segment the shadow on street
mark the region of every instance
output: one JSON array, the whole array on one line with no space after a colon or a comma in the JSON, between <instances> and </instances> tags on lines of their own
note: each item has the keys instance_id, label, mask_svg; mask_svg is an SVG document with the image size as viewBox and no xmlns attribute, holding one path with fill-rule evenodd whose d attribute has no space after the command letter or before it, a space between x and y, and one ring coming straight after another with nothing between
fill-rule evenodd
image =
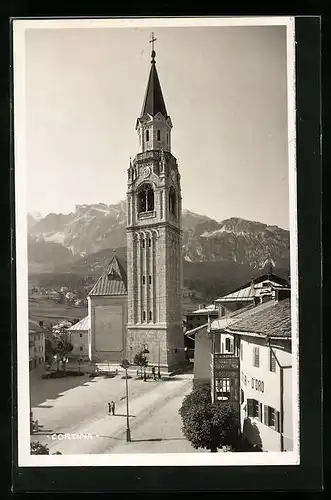
<instances>
[{"instance_id":1,"label":"shadow on street","mask_svg":"<svg viewBox=\"0 0 331 500\"><path fill-rule=\"evenodd\" d=\"M169 441L174 441L185 440L185 438L183 437L178 437L176 438L158 438L140 439L131 439L131 442L152 442Z\"/></svg>"},{"instance_id":2,"label":"shadow on street","mask_svg":"<svg viewBox=\"0 0 331 500\"><path fill-rule=\"evenodd\" d=\"M67 377L51 379L44 379L40 376L44 372L40 371L37 373L30 372L30 380L31 402L33 408L40 405L47 400L55 400L60 397L66 391L74 388L78 386L83 386L88 387L91 382L92 382L88 375L84 375L80 377Z\"/></svg>"},{"instance_id":3,"label":"shadow on street","mask_svg":"<svg viewBox=\"0 0 331 500\"><path fill-rule=\"evenodd\" d=\"M128 415L124 414L121 414L117 413L114 415L109 414L109 416L115 417L117 416L121 417L125 417ZM137 416L133 415L129 415L130 418L134 418Z\"/></svg>"}]
</instances>

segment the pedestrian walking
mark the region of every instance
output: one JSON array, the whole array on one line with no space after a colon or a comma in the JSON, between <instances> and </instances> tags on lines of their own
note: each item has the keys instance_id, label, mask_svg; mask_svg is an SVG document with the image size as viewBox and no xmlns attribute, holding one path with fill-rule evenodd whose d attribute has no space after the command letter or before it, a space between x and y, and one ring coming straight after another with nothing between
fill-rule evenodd
<instances>
[{"instance_id":1,"label":"pedestrian walking","mask_svg":"<svg viewBox=\"0 0 331 500\"><path fill-rule=\"evenodd\" d=\"M111 413L112 407L110 402L108 402L108 412L109 416Z\"/></svg>"},{"instance_id":2,"label":"pedestrian walking","mask_svg":"<svg viewBox=\"0 0 331 500\"><path fill-rule=\"evenodd\" d=\"M115 415L115 403L116 402L112 401L111 402L112 415Z\"/></svg>"}]
</instances>

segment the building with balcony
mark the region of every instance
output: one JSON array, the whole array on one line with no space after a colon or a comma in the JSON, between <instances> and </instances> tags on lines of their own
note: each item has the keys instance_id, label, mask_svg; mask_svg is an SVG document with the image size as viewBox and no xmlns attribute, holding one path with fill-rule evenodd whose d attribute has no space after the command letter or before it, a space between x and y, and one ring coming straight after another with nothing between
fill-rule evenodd
<instances>
[{"instance_id":1,"label":"building with balcony","mask_svg":"<svg viewBox=\"0 0 331 500\"><path fill-rule=\"evenodd\" d=\"M293 396L292 385L291 309L290 300L282 289L280 294L275 293L271 299L257 304L251 303L245 307L221 317L186 333L195 337L194 384L210 383L212 400L221 404L225 401L234 404L237 409L243 435L248 442L264 451L293 451L292 400Z\"/></svg>"},{"instance_id":2,"label":"building with balcony","mask_svg":"<svg viewBox=\"0 0 331 500\"><path fill-rule=\"evenodd\" d=\"M290 298L280 300L275 300L258 306L249 314L230 325L225 329L225 333L231 333L234 337L234 354L239 358L240 374L240 418L244 437L250 442L265 451L293 451L293 430L292 407L293 393L292 384L291 308Z\"/></svg>"}]
</instances>

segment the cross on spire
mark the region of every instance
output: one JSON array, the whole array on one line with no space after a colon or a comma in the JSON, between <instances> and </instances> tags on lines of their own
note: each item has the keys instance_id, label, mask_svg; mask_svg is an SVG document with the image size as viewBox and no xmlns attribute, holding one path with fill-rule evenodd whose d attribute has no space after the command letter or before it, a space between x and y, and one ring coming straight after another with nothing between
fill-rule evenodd
<instances>
[{"instance_id":1,"label":"cross on spire","mask_svg":"<svg viewBox=\"0 0 331 500\"><path fill-rule=\"evenodd\" d=\"M151 54L152 58L152 62L154 62L155 56L156 54L154 48L154 43L157 39L154 36L154 32L151 33L151 38L149 42L150 44L151 42L152 52Z\"/></svg>"}]
</instances>

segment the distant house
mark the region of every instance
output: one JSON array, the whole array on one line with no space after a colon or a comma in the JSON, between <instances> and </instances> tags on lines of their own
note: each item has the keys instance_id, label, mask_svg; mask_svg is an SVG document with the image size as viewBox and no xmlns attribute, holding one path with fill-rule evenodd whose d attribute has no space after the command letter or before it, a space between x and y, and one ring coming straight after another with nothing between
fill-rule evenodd
<instances>
[{"instance_id":1,"label":"distant house","mask_svg":"<svg viewBox=\"0 0 331 500\"><path fill-rule=\"evenodd\" d=\"M54 333L61 332L71 327L73 323L72 321L64 320L59 323L53 326L52 329Z\"/></svg>"},{"instance_id":2,"label":"distant house","mask_svg":"<svg viewBox=\"0 0 331 500\"><path fill-rule=\"evenodd\" d=\"M45 362L45 333L43 328L39 326L37 322L30 320L29 323L29 369L30 371L36 368L41 365Z\"/></svg>"},{"instance_id":3,"label":"distant house","mask_svg":"<svg viewBox=\"0 0 331 500\"><path fill-rule=\"evenodd\" d=\"M264 302L275 298L276 292L281 299L282 290L284 293L283 297L288 296L288 291L290 290L290 286L288 282L282 278L271 273L263 274L255 278L226 295L216 299L214 302L215 308L218 309L220 317L247 306Z\"/></svg>"},{"instance_id":4,"label":"distant house","mask_svg":"<svg viewBox=\"0 0 331 500\"><path fill-rule=\"evenodd\" d=\"M204 336L203 332L205 331L208 320L215 321L223 317L247 307L256 305L274 299L280 299L288 297L290 292L290 285L288 281L270 272L266 274L262 274L224 296L218 298L210 305L204 305L186 315L187 333L185 343L187 347L194 349ZM231 344L231 337L229 334L224 340L225 344L222 348L223 353L230 352Z\"/></svg>"},{"instance_id":5,"label":"distant house","mask_svg":"<svg viewBox=\"0 0 331 500\"><path fill-rule=\"evenodd\" d=\"M46 290L45 294L49 297L48 298L52 299L56 299L60 298L60 293L55 290Z\"/></svg>"},{"instance_id":6,"label":"distant house","mask_svg":"<svg viewBox=\"0 0 331 500\"><path fill-rule=\"evenodd\" d=\"M76 298L75 294L72 292L67 292L65 295L65 299L69 302L73 302Z\"/></svg>"},{"instance_id":7,"label":"distant house","mask_svg":"<svg viewBox=\"0 0 331 500\"><path fill-rule=\"evenodd\" d=\"M67 334L68 332L68 337L69 342L73 345L73 349L71 352L71 357L81 357L84 359L88 359L89 353L89 317L87 316L75 324L66 329Z\"/></svg>"},{"instance_id":8,"label":"distant house","mask_svg":"<svg viewBox=\"0 0 331 500\"><path fill-rule=\"evenodd\" d=\"M195 347L195 337L201 337L199 332L207 327L208 317L213 319L218 317L219 312L214 304L208 305L206 306L205 304L196 310L186 314L184 333L190 331L191 335L185 335L184 340L184 344L193 354Z\"/></svg>"},{"instance_id":9,"label":"distant house","mask_svg":"<svg viewBox=\"0 0 331 500\"><path fill-rule=\"evenodd\" d=\"M85 306L85 302L84 299L76 299L74 303L75 306L78 307L83 307Z\"/></svg>"}]
</instances>

